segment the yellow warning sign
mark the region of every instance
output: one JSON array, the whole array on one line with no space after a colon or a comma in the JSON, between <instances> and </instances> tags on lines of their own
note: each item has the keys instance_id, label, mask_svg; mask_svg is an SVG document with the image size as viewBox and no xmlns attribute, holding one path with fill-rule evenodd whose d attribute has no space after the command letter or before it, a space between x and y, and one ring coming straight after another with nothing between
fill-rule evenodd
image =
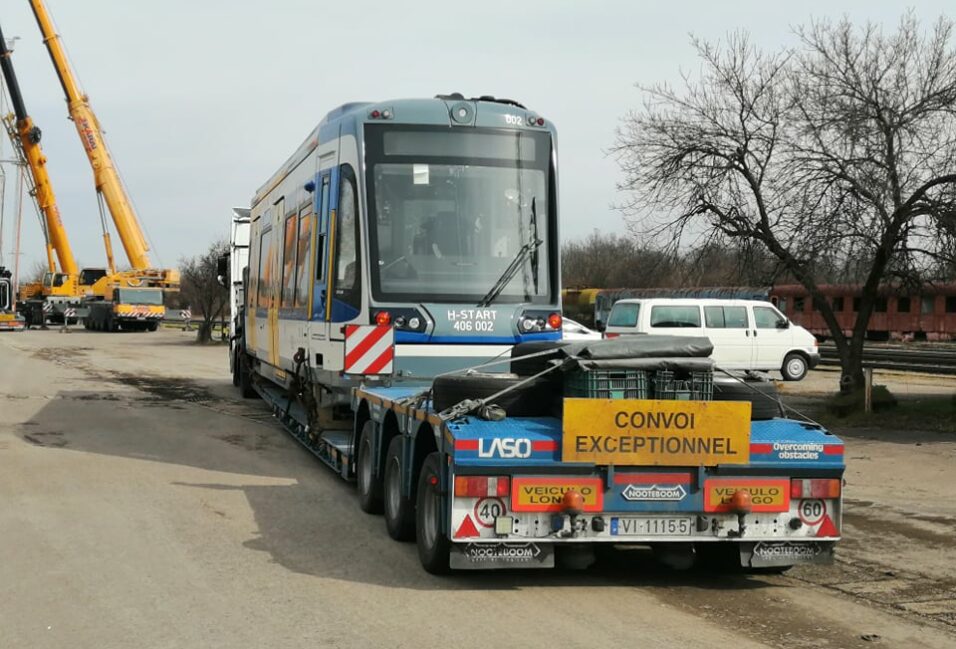
<instances>
[{"instance_id":1,"label":"yellow warning sign","mask_svg":"<svg viewBox=\"0 0 956 649\"><path fill-rule=\"evenodd\" d=\"M623 465L697 466L713 466L719 464L745 464L749 462L751 404L747 402L711 401L640 400L624 399L612 400L572 398L564 400L562 461Z\"/></svg>"}]
</instances>

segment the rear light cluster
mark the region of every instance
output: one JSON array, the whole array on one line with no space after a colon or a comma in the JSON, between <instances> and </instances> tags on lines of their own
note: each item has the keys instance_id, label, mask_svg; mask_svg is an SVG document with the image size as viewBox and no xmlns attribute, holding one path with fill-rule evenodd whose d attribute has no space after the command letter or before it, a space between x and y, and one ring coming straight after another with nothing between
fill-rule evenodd
<instances>
[{"instance_id":1,"label":"rear light cluster","mask_svg":"<svg viewBox=\"0 0 956 649\"><path fill-rule=\"evenodd\" d=\"M539 116L532 114L527 116L527 124L530 126L536 126L541 127L545 125L545 120Z\"/></svg>"},{"instance_id":2,"label":"rear light cluster","mask_svg":"<svg viewBox=\"0 0 956 649\"><path fill-rule=\"evenodd\" d=\"M419 313L412 309L398 309L393 311L385 310L381 310L373 313L372 321L377 325L382 326L393 326L396 330L412 332L424 332L426 328L426 319Z\"/></svg>"},{"instance_id":3,"label":"rear light cluster","mask_svg":"<svg viewBox=\"0 0 956 649\"><path fill-rule=\"evenodd\" d=\"M842 485L841 479L791 479L791 498L796 499L832 499L839 498L841 493Z\"/></svg>"},{"instance_id":4,"label":"rear light cluster","mask_svg":"<svg viewBox=\"0 0 956 649\"><path fill-rule=\"evenodd\" d=\"M393 111L389 108L384 108L380 109L374 109L370 111L369 116L371 119L382 120L388 120L393 118Z\"/></svg>"},{"instance_id":5,"label":"rear light cluster","mask_svg":"<svg viewBox=\"0 0 956 649\"><path fill-rule=\"evenodd\" d=\"M540 313L525 313L519 318L518 327L520 333L536 333L554 331L560 331L562 326L562 314L554 312L549 314Z\"/></svg>"},{"instance_id":6,"label":"rear light cluster","mask_svg":"<svg viewBox=\"0 0 956 649\"><path fill-rule=\"evenodd\" d=\"M510 478L506 476L493 477L475 476L456 476L454 483L454 497L475 498L493 497L504 498L510 496Z\"/></svg>"},{"instance_id":7,"label":"rear light cluster","mask_svg":"<svg viewBox=\"0 0 956 649\"><path fill-rule=\"evenodd\" d=\"M606 339L610 339L615 338L620 336L620 334L618 333L612 333L604 332L602 336Z\"/></svg>"}]
</instances>

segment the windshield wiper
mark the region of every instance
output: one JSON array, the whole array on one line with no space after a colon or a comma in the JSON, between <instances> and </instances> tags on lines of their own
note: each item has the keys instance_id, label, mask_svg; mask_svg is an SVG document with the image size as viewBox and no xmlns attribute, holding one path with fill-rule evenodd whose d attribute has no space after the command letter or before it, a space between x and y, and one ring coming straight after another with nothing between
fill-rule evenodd
<instances>
[{"instance_id":1,"label":"windshield wiper","mask_svg":"<svg viewBox=\"0 0 956 649\"><path fill-rule=\"evenodd\" d=\"M529 256L533 255L532 260L535 289L537 293L537 249L543 244L543 240L538 237L535 211L533 199L532 204L532 238L521 247L512 261L488 292L476 306L481 307L487 307L495 300L514 277Z\"/></svg>"},{"instance_id":2,"label":"windshield wiper","mask_svg":"<svg viewBox=\"0 0 956 649\"><path fill-rule=\"evenodd\" d=\"M539 285L539 257L537 249L540 245L539 242L530 253L530 259L532 274L533 285L535 294L537 294ZM531 204L531 215L530 222L532 234L532 240L539 240L538 231L536 207L536 197L533 197Z\"/></svg>"}]
</instances>

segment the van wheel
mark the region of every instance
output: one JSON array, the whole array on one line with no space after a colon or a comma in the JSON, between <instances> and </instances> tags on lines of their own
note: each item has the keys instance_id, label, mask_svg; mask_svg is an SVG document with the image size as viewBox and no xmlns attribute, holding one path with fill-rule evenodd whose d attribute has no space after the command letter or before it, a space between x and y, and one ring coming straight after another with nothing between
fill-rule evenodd
<instances>
[{"instance_id":1,"label":"van wheel","mask_svg":"<svg viewBox=\"0 0 956 649\"><path fill-rule=\"evenodd\" d=\"M809 370L808 362L804 356L796 352L792 352L785 357L781 371L784 380L789 381L800 381L806 376Z\"/></svg>"},{"instance_id":2,"label":"van wheel","mask_svg":"<svg viewBox=\"0 0 956 649\"><path fill-rule=\"evenodd\" d=\"M441 455L437 451L426 456L419 476L415 511L417 548L420 561L425 570L432 574L444 574L450 571L450 542L441 525L442 511Z\"/></svg>"},{"instance_id":3,"label":"van wheel","mask_svg":"<svg viewBox=\"0 0 956 649\"><path fill-rule=\"evenodd\" d=\"M409 541L415 539L415 518L414 501L402 494L402 477L403 473L402 462L402 435L395 435L389 445L385 460L383 492L384 496L384 516L388 532L391 538L400 541Z\"/></svg>"},{"instance_id":4,"label":"van wheel","mask_svg":"<svg viewBox=\"0 0 956 649\"><path fill-rule=\"evenodd\" d=\"M383 503L382 496L382 482L381 477L375 475L375 459L373 453L374 422L369 420L364 423L359 439L356 472L360 508L365 512L371 514L382 514Z\"/></svg>"}]
</instances>

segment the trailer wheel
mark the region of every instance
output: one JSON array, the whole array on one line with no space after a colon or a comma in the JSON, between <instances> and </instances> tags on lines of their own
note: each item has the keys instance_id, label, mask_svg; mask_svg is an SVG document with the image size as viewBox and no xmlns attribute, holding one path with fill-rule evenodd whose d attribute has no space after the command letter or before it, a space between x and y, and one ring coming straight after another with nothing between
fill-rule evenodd
<instances>
[{"instance_id":1,"label":"trailer wheel","mask_svg":"<svg viewBox=\"0 0 956 649\"><path fill-rule=\"evenodd\" d=\"M158 330L159 323L155 322L151 322L146 324L146 330L150 332L154 332Z\"/></svg>"},{"instance_id":2,"label":"trailer wheel","mask_svg":"<svg viewBox=\"0 0 956 649\"><path fill-rule=\"evenodd\" d=\"M240 350L238 345L233 352L231 361L232 379L233 386L239 387L241 379L240 374L239 360L240 356Z\"/></svg>"},{"instance_id":3,"label":"trailer wheel","mask_svg":"<svg viewBox=\"0 0 956 649\"><path fill-rule=\"evenodd\" d=\"M241 396L248 399L255 398L258 394L253 387L252 382L251 370L245 353L240 353L239 360L239 384Z\"/></svg>"},{"instance_id":4,"label":"trailer wheel","mask_svg":"<svg viewBox=\"0 0 956 649\"><path fill-rule=\"evenodd\" d=\"M389 536L398 541L410 541L415 539L415 505L413 499L402 494L402 435L395 435L389 444L385 460L383 488L384 500L384 516Z\"/></svg>"},{"instance_id":5,"label":"trailer wheel","mask_svg":"<svg viewBox=\"0 0 956 649\"><path fill-rule=\"evenodd\" d=\"M442 517L441 453L435 452L426 456L419 476L416 503L416 537L419 559L425 570L432 574L444 574L450 571L450 542L441 525Z\"/></svg>"},{"instance_id":6,"label":"trailer wheel","mask_svg":"<svg viewBox=\"0 0 956 649\"><path fill-rule=\"evenodd\" d=\"M382 492L382 483L381 476L376 476L375 472L373 448L374 422L369 420L364 423L359 439L356 472L360 508L368 514L381 514L383 509Z\"/></svg>"}]
</instances>

